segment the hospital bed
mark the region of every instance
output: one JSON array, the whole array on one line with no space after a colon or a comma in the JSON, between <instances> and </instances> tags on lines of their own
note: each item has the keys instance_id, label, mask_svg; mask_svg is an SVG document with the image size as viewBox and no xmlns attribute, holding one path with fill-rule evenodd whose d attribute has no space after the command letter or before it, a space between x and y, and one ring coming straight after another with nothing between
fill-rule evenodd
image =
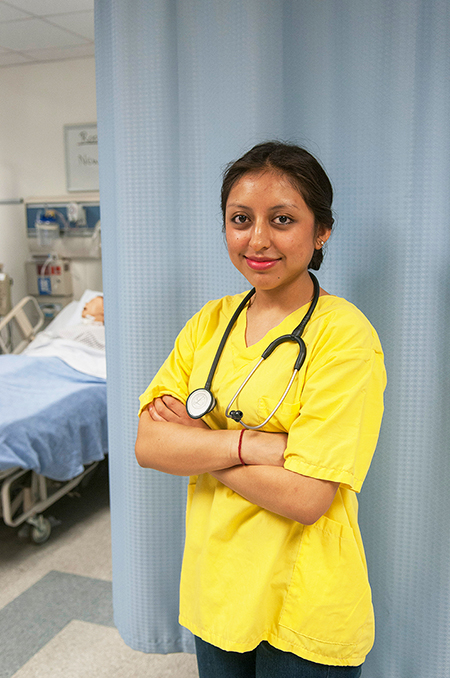
<instances>
[{"instance_id":1,"label":"hospital bed","mask_svg":"<svg viewBox=\"0 0 450 678\"><path fill-rule=\"evenodd\" d=\"M25 524L31 525L31 537L35 543L43 543L51 535L51 521L43 515L44 511L87 478L107 453L106 394L106 366L104 344L104 326L83 324L81 313L85 303L100 293L87 289L79 302L71 302L42 332L43 317L34 299L24 298L0 323L0 475L1 495L0 514L7 526L16 527Z\"/></svg>"}]
</instances>

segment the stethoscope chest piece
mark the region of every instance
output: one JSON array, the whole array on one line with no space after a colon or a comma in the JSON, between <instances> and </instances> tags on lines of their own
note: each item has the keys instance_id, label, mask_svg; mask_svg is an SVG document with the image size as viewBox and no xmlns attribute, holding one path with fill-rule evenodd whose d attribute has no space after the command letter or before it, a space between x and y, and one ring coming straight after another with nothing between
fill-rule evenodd
<instances>
[{"instance_id":1,"label":"stethoscope chest piece","mask_svg":"<svg viewBox=\"0 0 450 678\"><path fill-rule=\"evenodd\" d=\"M216 401L210 390L203 388L199 388L190 393L186 402L186 409L189 416L193 419L199 419L207 414L215 407Z\"/></svg>"}]
</instances>

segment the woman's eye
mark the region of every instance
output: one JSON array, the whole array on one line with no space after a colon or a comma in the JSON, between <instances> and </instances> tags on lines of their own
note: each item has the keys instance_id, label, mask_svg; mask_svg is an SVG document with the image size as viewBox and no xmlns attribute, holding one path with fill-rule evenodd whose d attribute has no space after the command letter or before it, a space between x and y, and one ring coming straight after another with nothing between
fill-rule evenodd
<instances>
[{"instance_id":1,"label":"woman's eye","mask_svg":"<svg viewBox=\"0 0 450 678\"><path fill-rule=\"evenodd\" d=\"M280 215L274 219L275 223L282 224L280 225L285 225L291 223L292 221L290 218L285 215Z\"/></svg>"},{"instance_id":2,"label":"woman's eye","mask_svg":"<svg viewBox=\"0 0 450 678\"><path fill-rule=\"evenodd\" d=\"M231 221L237 224L245 224L247 221L247 216L245 215L239 214L241 215L236 215Z\"/></svg>"}]
</instances>

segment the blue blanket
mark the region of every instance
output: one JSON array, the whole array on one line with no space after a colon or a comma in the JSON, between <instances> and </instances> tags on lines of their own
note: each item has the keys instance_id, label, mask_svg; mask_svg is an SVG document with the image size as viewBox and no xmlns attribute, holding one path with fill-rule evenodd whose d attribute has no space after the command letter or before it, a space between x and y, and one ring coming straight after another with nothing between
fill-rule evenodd
<instances>
[{"instance_id":1,"label":"blue blanket","mask_svg":"<svg viewBox=\"0 0 450 678\"><path fill-rule=\"evenodd\" d=\"M77 371L58 358L2 355L0 359L0 471L16 466L33 470L49 478L60 481L72 479L83 471L83 464L103 459L107 450L106 381Z\"/></svg>"}]
</instances>

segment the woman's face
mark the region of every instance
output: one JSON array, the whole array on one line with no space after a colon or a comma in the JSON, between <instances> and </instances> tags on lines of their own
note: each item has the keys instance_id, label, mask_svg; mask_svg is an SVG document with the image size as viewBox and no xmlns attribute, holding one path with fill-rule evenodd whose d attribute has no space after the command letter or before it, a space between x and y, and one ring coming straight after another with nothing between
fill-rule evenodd
<instances>
[{"instance_id":1,"label":"woman's face","mask_svg":"<svg viewBox=\"0 0 450 678\"><path fill-rule=\"evenodd\" d=\"M294 291L300 289L307 280L310 285L308 267L315 249L320 249L322 241L327 241L331 230L322 226L316 228L314 214L306 204L301 194L295 189L287 176L271 171L248 172L234 184L228 197L225 216L226 236L230 259L235 266L256 289L267 290Z\"/></svg>"}]
</instances>

